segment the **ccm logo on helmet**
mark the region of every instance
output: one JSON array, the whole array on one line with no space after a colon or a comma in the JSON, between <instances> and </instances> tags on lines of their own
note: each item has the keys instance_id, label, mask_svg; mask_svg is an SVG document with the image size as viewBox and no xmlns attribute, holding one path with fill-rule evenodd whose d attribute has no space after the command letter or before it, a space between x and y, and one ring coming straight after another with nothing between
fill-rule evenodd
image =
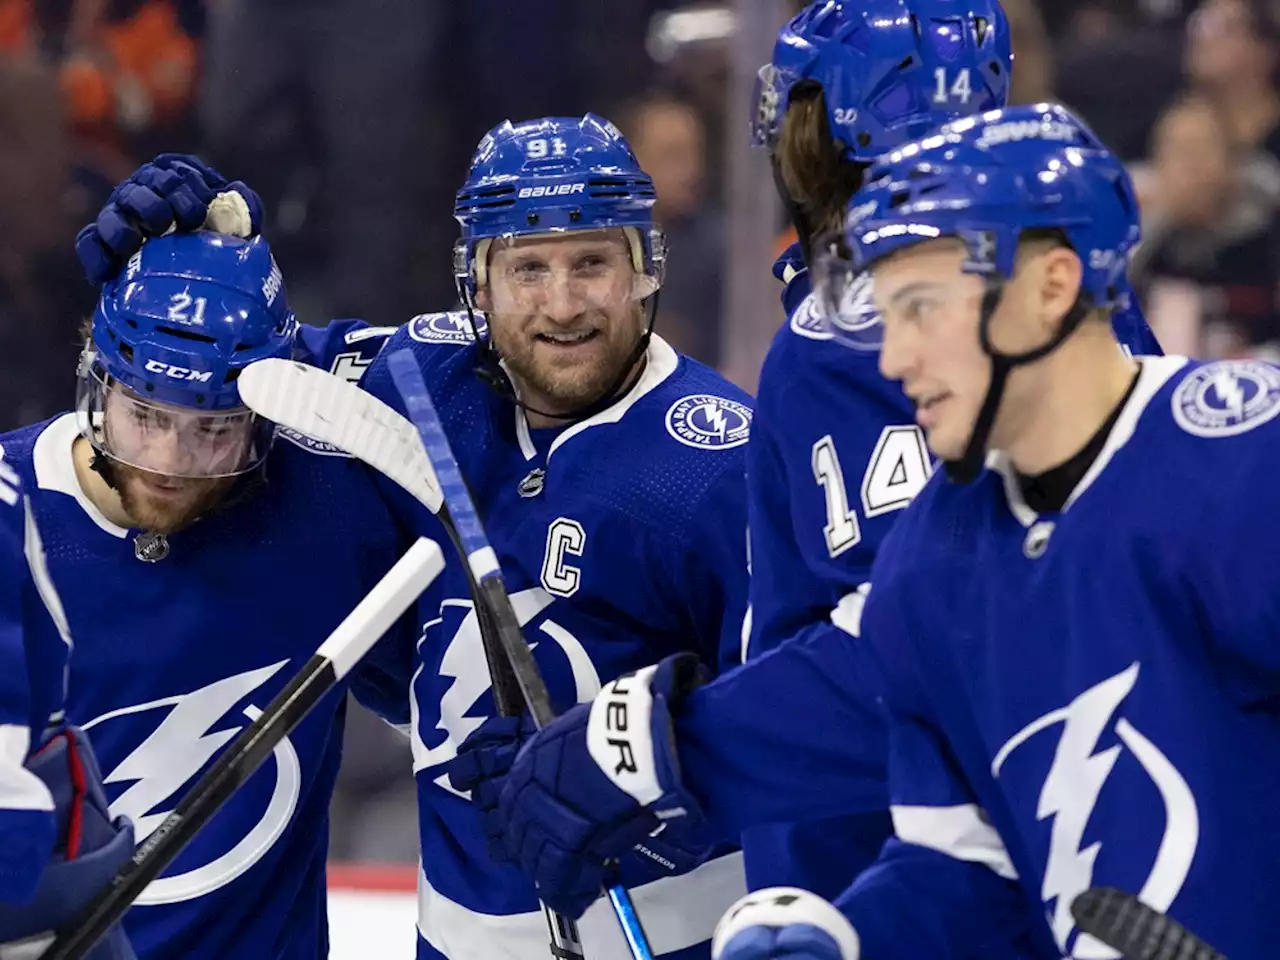
<instances>
[{"instance_id":1,"label":"ccm logo on helmet","mask_svg":"<svg viewBox=\"0 0 1280 960\"><path fill-rule=\"evenodd\" d=\"M171 378L188 382L207 382L211 380L212 371L206 371L202 372L179 366L171 365L158 360L150 360L145 363L144 368L147 372L162 374Z\"/></svg>"},{"instance_id":2,"label":"ccm logo on helmet","mask_svg":"<svg viewBox=\"0 0 1280 960\"><path fill-rule=\"evenodd\" d=\"M521 188L518 192L518 199L560 196L583 193L586 184L578 183L576 184L563 184L552 186L541 186Z\"/></svg>"}]
</instances>

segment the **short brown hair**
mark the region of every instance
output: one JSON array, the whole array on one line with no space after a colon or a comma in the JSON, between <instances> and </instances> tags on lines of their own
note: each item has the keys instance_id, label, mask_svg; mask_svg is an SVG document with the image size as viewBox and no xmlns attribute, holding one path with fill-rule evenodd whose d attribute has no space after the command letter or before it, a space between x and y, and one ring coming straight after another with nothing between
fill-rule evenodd
<instances>
[{"instance_id":1,"label":"short brown hair","mask_svg":"<svg viewBox=\"0 0 1280 960\"><path fill-rule=\"evenodd\" d=\"M833 138L829 124L824 94L820 86L813 84L793 90L788 108L782 122L775 154L780 176L787 191L806 216L807 225L815 236L842 227L847 204L860 187L867 164L846 159L841 144Z\"/></svg>"}]
</instances>

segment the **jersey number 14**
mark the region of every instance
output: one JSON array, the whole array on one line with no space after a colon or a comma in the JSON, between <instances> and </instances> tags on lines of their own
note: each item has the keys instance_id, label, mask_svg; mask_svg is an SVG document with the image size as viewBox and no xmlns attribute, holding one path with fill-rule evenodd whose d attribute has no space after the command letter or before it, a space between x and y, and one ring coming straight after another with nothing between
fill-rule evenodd
<instances>
[{"instance_id":1,"label":"jersey number 14","mask_svg":"<svg viewBox=\"0 0 1280 960\"><path fill-rule=\"evenodd\" d=\"M927 481L932 471L929 455L921 429L910 424L884 427L864 473L860 491L863 516L868 519L906 507ZM825 540L830 557L835 557L861 541L862 535L857 512L850 503L843 471L832 436L828 434L813 444L811 461L815 480L823 489L826 506Z\"/></svg>"}]
</instances>

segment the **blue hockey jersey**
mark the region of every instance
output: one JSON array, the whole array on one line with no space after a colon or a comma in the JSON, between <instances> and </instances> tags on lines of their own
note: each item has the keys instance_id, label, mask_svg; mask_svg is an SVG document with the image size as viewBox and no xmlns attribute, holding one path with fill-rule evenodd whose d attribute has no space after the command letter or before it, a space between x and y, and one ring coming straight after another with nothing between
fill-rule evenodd
<instances>
[{"instance_id":1,"label":"blue hockey jersey","mask_svg":"<svg viewBox=\"0 0 1280 960\"><path fill-rule=\"evenodd\" d=\"M417 357L505 575L512 599L558 711L591 698L606 681L677 651L696 650L708 664L738 662L746 597L746 521L742 454L752 417L747 395L654 337L643 376L623 398L588 420L560 429L530 429L523 413L476 377L477 352L465 314L442 314L417 317L388 344L385 354L408 345ZM489 859L480 817L467 799L451 791L443 772L462 740L493 712L486 662L463 568L451 557L430 607L422 611L424 626L413 685L413 750L420 800L422 871L419 880L419 956L521 960L546 953L549 935L531 882L515 868ZM622 867L656 952L669 956L706 956L715 920L745 889L737 851L711 858L684 875L633 854ZM629 957L613 914L602 900L578 922L586 954L596 960ZM378 360L362 382L370 392L403 411L383 360ZM440 537L435 521L416 505L404 506L430 536Z\"/></svg>"},{"instance_id":2,"label":"blue hockey jersey","mask_svg":"<svg viewBox=\"0 0 1280 960\"><path fill-rule=\"evenodd\" d=\"M1191 362L1172 357L1143 359L1139 377L1100 454L1058 514L1038 516L1027 506L1009 466L998 456L973 484L959 485L935 477L900 519L878 555L862 619L851 623L880 665L890 728L889 783L897 839L839 904L859 929L867 957L940 958L982 955L979 946L999 937L1000 920L1022 912L1042 918L1036 956L1113 957L1117 955L1074 928L1072 900L1090 886L1118 887L1179 920L1234 960L1272 958L1280 929L1274 891L1280 887L1280 713L1280 571L1269 555L1280 529L1280 368L1256 361Z\"/></svg>"},{"instance_id":3,"label":"blue hockey jersey","mask_svg":"<svg viewBox=\"0 0 1280 960\"><path fill-rule=\"evenodd\" d=\"M5 461L22 476L75 641L67 685L66 717L88 731L104 774L112 815L128 815L140 842L155 829L223 747L264 708L389 567L406 544L364 466L353 460L281 436L267 457L264 484L167 538L163 549L110 522L83 494L72 460L78 429L73 414L1 436ZM324 871L330 795L340 760L344 690L336 690L312 711L141 897L125 917L125 927L140 960L237 957L312 960L327 954ZM332 329L317 354L304 345L302 358L325 361L356 328L349 324ZM379 673L378 657L404 645L384 644L364 673ZM403 677L408 665L395 663L380 672ZM394 688L370 682L380 698Z\"/></svg>"},{"instance_id":4,"label":"blue hockey jersey","mask_svg":"<svg viewBox=\"0 0 1280 960\"><path fill-rule=\"evenodd\" d=\"M0 459L0 589L0 902L15 903L29 899L52 850L56 829L53 800L44 783L23 765L51 722L61 714L64 678L70 642L60 600L46 566L42 543L19 476L10 464Z\"/></svg>"},{"instance_id":5,"label":"blue hockey jersey","mask_svg":"<svg viewBox=\"0 0 1280 960\"><path fill-rule=\"evenodd\" d=\"M751 627L746 656L755 656L797 635L834 630L828 615L842 603L857 603L879 546L902 510L929 479L933 466L922 431L914 424L915 410L898 383L879 375L877 352L855 350L833 341L818 313L798 246L791 247L775 266L775 275L784 280L783 303L789 319L775 337L763 367L747 462L752 568L750 591ZM753 888L778 885L802 886L829 898L839 893L859 870L874 860L891 829L886 811L749 831L743 838L749 883ZM1162 351L1129 293L1112 322L1118 341L1132 354L1158 354ZM858 306L871 316L874 311L869 277L860 291ZM870 714L866 737L883 738L883 729Z\"/></svg>"}]
</instances>

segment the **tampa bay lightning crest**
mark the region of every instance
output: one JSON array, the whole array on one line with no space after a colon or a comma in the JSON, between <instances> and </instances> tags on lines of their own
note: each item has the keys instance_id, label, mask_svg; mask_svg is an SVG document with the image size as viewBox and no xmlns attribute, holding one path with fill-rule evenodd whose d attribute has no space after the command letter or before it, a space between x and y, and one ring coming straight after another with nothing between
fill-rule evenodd
<instances>
[{"instance_id":1,"label":"tampa bay lightning crest","mask_svg":"<svg viewBox=\"0 0 1280 960\"><path fill-rule=\"evenodd\" d=\"M1258 360L1225 360L1207 364L1193 371L1176 390L1172 399L1173 414L1178 425L1187 432L1208 438L1230 436L1246 432L1264 424L1280 414L1280 368Z\"/></svg>"},{"instance_id":2,"label":"tampa bay lightning crest","mask_svg":"<svg viewBox=\"0 0 1280 960\"><path fill-rule=\"evenodd\" d=\"M1039 779L1040 784L1034 807L1048 828L1047 848L1041 892L1055 938L1064 955L1081 960L1113 960L1121 955L1077 930L1070 908L1076 897L1097 883L1095 868L1121 879L1145 903L1162 912L1170 909L1188 877L1199 843L1201 825L1195 796L1176 764L1127 716L1126 702L1139 680L1141 666L1137 661L1124 670L1095 684L1062 707L1036 718L1013 735L996 754L990 770L1009 791ZM1095 811L1140 795L1143 815L1123 831L1096 832ZM1036 767L1048 758L1048 769L1036 777L1026 766Z\"/></svg>"},{"instance_id":3,"label":"tampa bay lightning crest","mask_svg":"<svg viewBox=\"0 0 1280 960\"><path fill-rule=\"evenodd\" d=\"M695 394L680 399L669 409L666 418L666 427L671 436L683 444L700 449L727 449L745 444L748 440L752 415L751 409L743 403L710 394Z\"/></svg>"},{"instance_id":4,"label":"tampa bay lightning crest","mask_svg":"<svg viewBox=\"0 0 1280 960\"><path fill-rule=\"evenodd\" d=\"M470 344L475 338L471 320L465 312L458 311L446 313L422 314L411 319L408 323L410 337L418 342L427 343L448 343L462 345ZM484 335L487 331L487 322L483 314L476 313L475 324L480 334Z\"/></svg>"},{"instance_id":5,"label":"tampa bay lightning crest","mask_svg":"<svg viewBox=\"0 0 1280 960\"><path fill-rule=\"evenodd\" d=\"M137 746L104 775L112 816L126 815L133 823L138 844L159 827L205 767L245 726L257 719L270 698L259 689L287 666L287 659L222 679L194 691L110 711L82 725L93 736L137 742ZM222 888L254 866L283 834L296 810L302 786L301 762L289 736L274 748L271 759L244 784L219 815L226 822L240 822L244 828L234 839L219 831L203 831L137 899L140 905L174 903L199 897Z\"/></svg>"}]
</instances>

